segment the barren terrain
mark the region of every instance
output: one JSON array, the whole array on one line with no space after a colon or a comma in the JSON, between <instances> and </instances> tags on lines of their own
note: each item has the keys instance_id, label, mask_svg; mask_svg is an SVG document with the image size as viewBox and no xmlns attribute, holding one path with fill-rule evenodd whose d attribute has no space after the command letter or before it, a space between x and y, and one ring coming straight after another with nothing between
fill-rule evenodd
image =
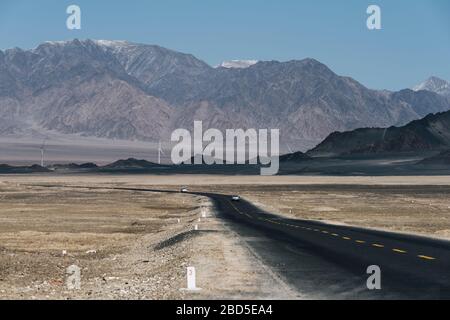
<instances>
[{"instance_id":1,"label":"barren terrain","mask_svg":"<svg viewBox=\"0 0 450 320\"><path fill-rule=\"evenodd\" d=\"M275 298L299 298L303 297L290 291L288 285L268 270L242 242L226 223L217 217L209 200L201 197L176 193L152 193L107 189L111 187L141 187L177 191L181 185L188 185L191 191L204 191L240 195L269 211L292 217L427 235L435 237L450 238L450 177L343 177L246 177L218 176L62 175L0 176L0 299L110 299ZM66 270L71 264L81 267L81 290L69 291L65 283L67 277ZM186 266L196 266L198 286L203 289L197 293L181 291L186 285ZM96 187L101 189L88 189L82 187ZM196 223L199 230L193 230Z\"/></svg>"},{"instance_id":2,"label":"barren terrain","mask_svg":"<svg viewBox=\"0 0 450 320\"><path fill-rule=\"evenodd\" d=\"M240 244L237 236L220 220L216 218L208 200L192 195L121 191L107 189L117 184L94 184L91 178L76 182L84 186L105 188L94 189L51 186L46 179L32 179L33 187L21 178L20 182L0 181L0 299L131 299L262 298L290 298L294 297L277 277L267 277L267 271L248 249ZM81 268L81 290L68 290L66 269L73 264ZM187 292L179 289L186 287L186 269L189 265L197 268L197 285L203 289L196 293ZM68 186L74 181L65 180ZM198 230L194 230L194 225L198 225Z\"/></svg>"}]
</instances>

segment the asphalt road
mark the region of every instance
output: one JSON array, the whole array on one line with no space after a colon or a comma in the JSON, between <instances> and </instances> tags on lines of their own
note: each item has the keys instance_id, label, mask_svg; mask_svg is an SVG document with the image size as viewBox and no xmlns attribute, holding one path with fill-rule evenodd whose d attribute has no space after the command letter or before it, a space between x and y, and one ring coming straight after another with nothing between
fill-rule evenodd
<instances>
[{"instance_id":1,"label":"asphalt road","mask_svg":"<svg viewBox=\"0 0 450 320\"><path fill-rule=\"evenodd\" d=\"M418 236L353 227L332 225L319 222L285 218L262 210L244 199L232 201L231 196L211 193L187 193L207 197L213 200L218 214L241 238L243 243L267 266L297 293L299 298L322 299L450 299L450 242ZM366 283L369 276L367 267L377 265L381 271L381 290L369 290ZM176 191L130 188L110 188L117 190L173 193ZM94 188L79 187L89 189L98 189Z\"/></svg>"},{"instance_id":2,"label":"asphalt road","mask_svg":"<svg viewBox=\"0 0 450 320\"><path fill-rule=\"evenodd\" d=\"M332 225L318 222L284 218L264 211L245 200L234 202L230 196L204 193L213 200L221 217L231 222L233 227L264 262L280 274L285 281L298 291L310 297L328 299L450 299L450 242L411 235L364 229L362 228ZM378 265L381 270L381 290L369 290L366 285L368 277L367 268L372 265Z\"/></svg>"}]
</instances>

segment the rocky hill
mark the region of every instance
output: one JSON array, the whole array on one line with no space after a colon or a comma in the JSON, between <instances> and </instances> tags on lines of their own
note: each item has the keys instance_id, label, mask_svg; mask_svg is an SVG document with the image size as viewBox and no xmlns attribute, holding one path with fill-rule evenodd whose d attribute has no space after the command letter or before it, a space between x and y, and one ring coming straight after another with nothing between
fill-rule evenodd
<instances>
[{"instance_id":1,"label":"rocky hill","mask_svg":"<svg viewBox=\"0 0 450 320\"><path fill-rule=\"evenodd\" d=\"M450 111L442 113L431 114L420 120L414 121L402 127L376 128L357 129L357 130L345 132L336 132L327 137L324 141L315 148L308 152L308 155L317 156L360 154L389 153L415 152L432 151L441 151L450 148Z\"/></svg>"}]
</instances>

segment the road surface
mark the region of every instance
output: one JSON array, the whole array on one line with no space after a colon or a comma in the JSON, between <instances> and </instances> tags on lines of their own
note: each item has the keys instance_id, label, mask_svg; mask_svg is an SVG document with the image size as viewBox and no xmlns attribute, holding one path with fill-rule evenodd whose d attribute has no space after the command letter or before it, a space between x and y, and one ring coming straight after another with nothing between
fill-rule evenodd
<instances>
[{"instance_id":1,"label":"road surface","mask_svg":"<svg viewBox=\"0 0 450 320\"><path fill-rule=\"evenodd\" d=\"M268 265L280 274L285 281L300 292L314 298L335 299L450 299L450 242L411 235L365 229L354 227L332 225L319 222L284 218L264 211L245 200L235 202L227 195L202 193L214 200L217 210L222 218L231 222L233 227L261 258ZM372 265L378 265L381 270L381 290L368 290L366 283L369 276L366 269Z\"/></svg>"}]
</instances>

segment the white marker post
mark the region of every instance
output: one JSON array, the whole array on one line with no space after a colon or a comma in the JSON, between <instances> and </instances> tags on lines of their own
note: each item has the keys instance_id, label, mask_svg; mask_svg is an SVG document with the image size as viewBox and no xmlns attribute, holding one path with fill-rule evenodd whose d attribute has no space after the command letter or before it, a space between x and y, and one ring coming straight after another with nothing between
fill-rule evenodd
<instances>
[{"instance_id":1,"label":"white marker post","mask_svg":"<svg viewBox=\"0 0 450 320\"><path fill-rule=\"evenodd\" d=\"M194 230L197 231L198 230L198 226L197 223L194 227Z\"/></svg>"},{"instance_id":2,"label":"white marker post","mask_svg":"<svg viewBox=\"0 0 450 320\"><path fill-rule=\"evenodd\" d=\"M81 288L81 270L78 266L74 265L70 265L66 270L66 274L68 275L66 279L66 285L68 290L80 290Z\"/></svg>"},{"instance_id":3,"label":"white marker post","mask_svg":"<svg viewBox=\"0 0 450 320\"><path fill-rule=\"evenodd\" d=\"M197 288L196 283L196 271L195 267L187 267L187 288L185 289L180 289L182 290L195 292L196 291L200 291L201 289L202 288Z\"/></svg>"}]
</instances>

